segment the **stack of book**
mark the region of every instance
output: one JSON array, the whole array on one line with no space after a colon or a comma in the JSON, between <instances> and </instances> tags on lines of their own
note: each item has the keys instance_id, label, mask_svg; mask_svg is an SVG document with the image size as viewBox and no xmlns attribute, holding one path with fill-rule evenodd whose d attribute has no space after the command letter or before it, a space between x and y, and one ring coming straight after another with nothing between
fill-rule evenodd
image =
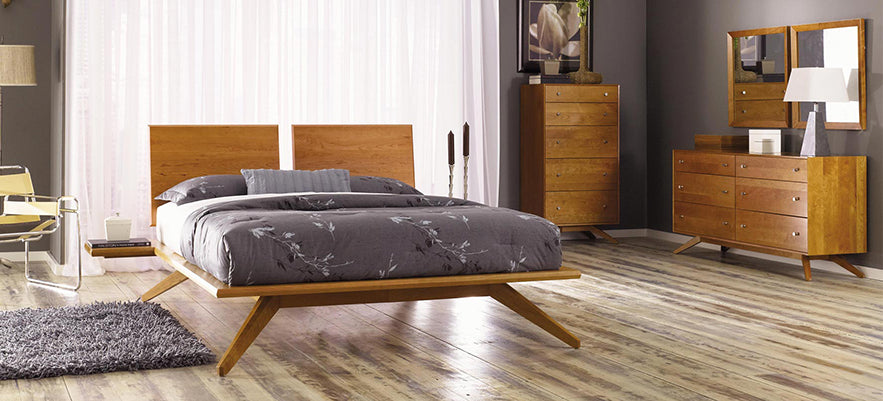
<instances>
[{"instance_id":1,"label":"stack of book","mask_svg":"<svg viewBox=\"0 0 883 401\"><path fill-rule=\"evenodd\" d=\"M133 238L126 241L110 241L102 239L90 239L85 242L87 246L92 249L114 248L137 247L144 247L151 246L151 241L146 238Z\"/></svg>"},{"instance_id":2,"label":"stack of book","mask_svg":"<svg viewBox=\"0 0 883 401\"><path fill-rule=\"evenodd\" d=\"M529 78L529 84L533 85L538 84L562 84L571 83L569 76L564 74L558 75L531 75Z\"/></svg>"}]
</instances>

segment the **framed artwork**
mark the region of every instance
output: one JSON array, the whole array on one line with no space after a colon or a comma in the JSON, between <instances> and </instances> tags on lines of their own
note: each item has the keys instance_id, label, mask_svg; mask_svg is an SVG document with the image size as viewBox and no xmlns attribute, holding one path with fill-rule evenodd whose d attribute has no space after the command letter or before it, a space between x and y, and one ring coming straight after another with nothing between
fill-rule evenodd
<instances>
[{"instance_id":1,"label":"framed artwork","mask_svg":"<svg viewBox=\"0 0 883 401\"><path fill-rule=\"evenodd\" d=\"M593 68L592 52L594 1L590 3L587 19L588 38L586 50L579 47L579 11L576 0L519 0L519 44L518 48L519 58L518 72L529 73L540 73L540 61L552 59L561 61L560 72L564 73L578 70L581 52L586 52L589 70Z\"/></svg>"}]
</instances>

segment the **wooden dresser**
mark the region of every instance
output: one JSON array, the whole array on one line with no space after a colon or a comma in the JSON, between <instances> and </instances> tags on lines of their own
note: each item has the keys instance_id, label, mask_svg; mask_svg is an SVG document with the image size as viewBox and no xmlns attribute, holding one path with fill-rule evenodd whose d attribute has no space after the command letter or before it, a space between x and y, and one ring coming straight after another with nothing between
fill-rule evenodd
<instances>
[{"instance_id":1,"label":"wooden dresser","mask_svg":"<svg viewBox=\"0 0 883 401\"><path fill-rule=\"evenodd\" d=\"M619 223L619 85L539 84L521 86L521 210L541 216L555 223L564 231L588 231L609 241L617 242L595 225Z\"/></svg>"},{"instance_id":2,"label":"wooden dresser","mask_svg":"<svg viewBox=\"0 0 883 401\"><path fill-rule=\"evenodd\" d=\"M839 255L867 252L866 223L866 156L825 157L806 157L771 155L756 155L735 152L696 150L673 150L673 232L695 236L674 252L679 253L702 241L720 245L723 251L731 247L795 258L802 260L806 279L811 280L810 261L820 259L833 261L858 276L863 277L861 272Z\"/></svg>"}]
</instances>

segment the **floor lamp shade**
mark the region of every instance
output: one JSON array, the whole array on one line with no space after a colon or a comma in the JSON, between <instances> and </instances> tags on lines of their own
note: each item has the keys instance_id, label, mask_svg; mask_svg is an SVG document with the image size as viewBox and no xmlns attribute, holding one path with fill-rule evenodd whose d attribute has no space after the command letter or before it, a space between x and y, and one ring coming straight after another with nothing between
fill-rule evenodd
<instances>
[{"instance_id":1,"label":"floor lamp shade","mask_svg":"<svg viewBox=\"0 0 883 401\"><path fill-rule=\"evenodd\" d=\"M26 46L0 45L0 86L33 86L37 85L34 53L34 46Z\"/></svg>"},{"instance_id":2,"label":"floor lamp shade","mask_svg":"<svg viewBox=\"0 0 883 401\"><path fill-rule=\"evenodd\" d=\"M807 119L806 131L801 149L801 156L826 156L831 154L824 128L824 122L817 121L818 107L818 102L848 102L849 98L844 77L843 70L838 68L793 68L791 72L783 102L814 102L814 107Z\"/></svg>"}]
</instances>

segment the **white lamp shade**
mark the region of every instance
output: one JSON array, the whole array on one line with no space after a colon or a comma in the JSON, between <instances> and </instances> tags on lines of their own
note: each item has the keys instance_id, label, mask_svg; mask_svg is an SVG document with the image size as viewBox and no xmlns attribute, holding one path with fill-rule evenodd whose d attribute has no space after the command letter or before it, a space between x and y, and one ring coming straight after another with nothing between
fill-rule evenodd
<instances>
[{"instance_id":1,"label":"white lamp shade","mask_svg":"<svg viewBox=\"0 0 883 401\"><path fill-rule=\"evenodd\" d=\"M34 46L24 46L0 45L0 86L37 86L34 56Z\"/></svg>"},{"instance_id":2,"label":"white lamp shade","mask_svg":"<svg viewBox=\"0 0 883 401\"><path fill-rule=\"evenodd\" d=\"M784 102L846 102L850 101L845 82L843 69L837 68L795 68L791 70L788 84L784 98Z\"/></svg>"}]
</instances>

